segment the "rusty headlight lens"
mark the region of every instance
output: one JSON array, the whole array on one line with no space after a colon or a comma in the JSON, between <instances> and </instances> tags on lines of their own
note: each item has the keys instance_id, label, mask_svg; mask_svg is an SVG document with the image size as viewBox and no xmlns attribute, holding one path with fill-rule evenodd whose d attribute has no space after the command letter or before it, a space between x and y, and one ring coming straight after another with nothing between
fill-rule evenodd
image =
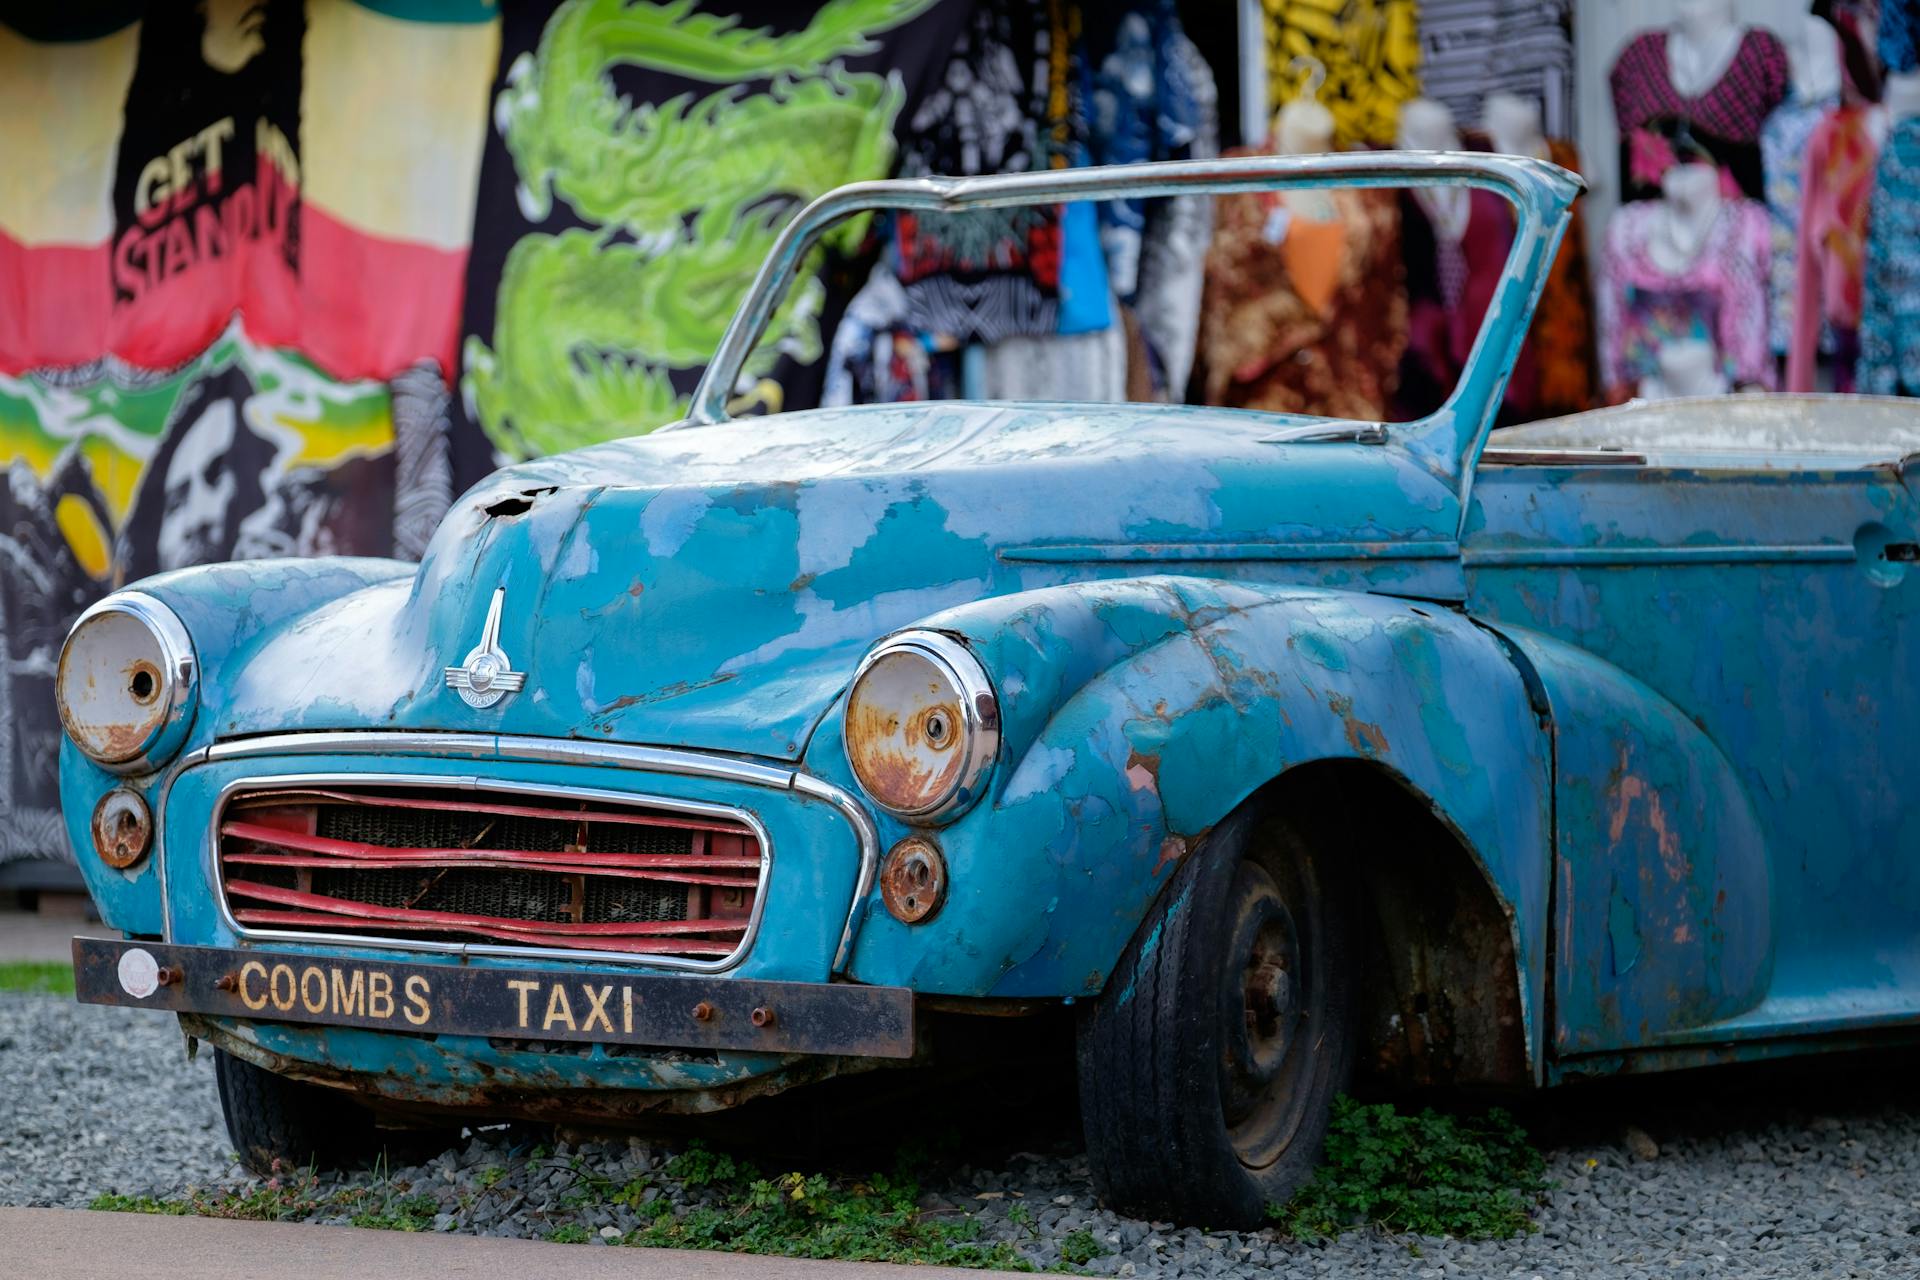
<instances>
[{"instance_id":1,"label":"rusty headlight lens","mask_svg":"<svg viewBox=\"0 0 1920 1280\"><path fill-rule=\"evenodd\" d=\"M129 590L108 597L83 613L70 632L59 661L55 696L64 730L82 752L102 767L121 773L143 772L160 766L178 750L190 727L197 700L197 665L190 638L176 615L156 598Z\"/></svg>"},{"instance_id":2,"label":"rusty headlight lens","mask_svg":"<svg viewBox=\"0 0 1920 1280\"><path fill-rule=\"evenodd\" d=\"M996 697L984 668L962 644L940 633L914 630L887 638L864 659L850 687L843 720L848 759L862 788L878 804L899 818L918 823L938 822L957 815L979 797L998 753L1000 721Z\"/></svg>"}]
</instances>

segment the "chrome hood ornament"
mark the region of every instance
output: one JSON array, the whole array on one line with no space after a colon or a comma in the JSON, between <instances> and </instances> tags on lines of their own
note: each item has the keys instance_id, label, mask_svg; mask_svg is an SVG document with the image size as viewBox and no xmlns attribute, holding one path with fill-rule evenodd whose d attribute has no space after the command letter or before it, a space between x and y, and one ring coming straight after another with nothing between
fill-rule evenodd
<instances>
[{"instance_id":1,"label":"chrome hood ornament","mask_svg":"<svg viewBox=\"0 0 1920 1280\"><path fill-rule=\"evenodd\" d=\"M505 592L504 587L497 587L492 596L479 644L467 654L462 666L444 668L445 686L456 691L469 706L476 708L490 707L524 686L526 675L522 672L515 672L498 642Z\"/></svg>"}]
</instances>

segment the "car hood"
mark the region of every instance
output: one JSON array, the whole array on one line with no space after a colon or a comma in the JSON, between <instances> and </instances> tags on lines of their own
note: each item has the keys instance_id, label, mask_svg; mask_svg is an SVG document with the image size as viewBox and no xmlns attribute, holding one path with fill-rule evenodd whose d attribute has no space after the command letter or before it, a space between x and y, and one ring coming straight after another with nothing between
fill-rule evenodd
<instances>
[{"instance_id":1,"label":"car hood","mask_svg":"<svg viewBox=\"0 0 1920 1280\"><path fill-rule=\"evenodd\" d=\"M234 656L216 730L220 737L294 729L379 728L516 733L699 748L795 759L875 638L944 608L992 595L1108 572L1165 570L1166 565L1134 564L1129 550L1174 544L1454 538L1457 508L1448 487L1395 445L1271 444L1263 438L1302 419L1179 408L946 404L815 411L637 437L505 469L455 503L414 576L365 588L311 611ZM526 684L492 707L471 707L444 678L478 645L495 591L503 592L498 648Z\"/></svg>"}]
</instances>

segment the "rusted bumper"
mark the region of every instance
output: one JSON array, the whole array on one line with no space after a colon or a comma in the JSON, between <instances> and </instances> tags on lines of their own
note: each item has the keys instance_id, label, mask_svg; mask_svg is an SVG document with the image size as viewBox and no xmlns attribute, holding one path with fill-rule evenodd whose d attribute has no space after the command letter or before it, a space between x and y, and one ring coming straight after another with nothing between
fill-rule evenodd
<instances>
[{"instance_id":1,"label":"rusted bumper","mask_svg":"<svg viewBox=\"0 0 1920 1280\"><path fill-rule=\"evenodd\" d=\"M658 1047L885 1058L910 1058L914 1048L913 995L908 988L764 981L698 976L593 973L547 969L483 968L465 964L412 964L353 958L76 938L73 947L77 998L80 1002L157 1009L273 1023L356 1027L412 1033L531 1038Z\"/></svg>"}]
</instances>

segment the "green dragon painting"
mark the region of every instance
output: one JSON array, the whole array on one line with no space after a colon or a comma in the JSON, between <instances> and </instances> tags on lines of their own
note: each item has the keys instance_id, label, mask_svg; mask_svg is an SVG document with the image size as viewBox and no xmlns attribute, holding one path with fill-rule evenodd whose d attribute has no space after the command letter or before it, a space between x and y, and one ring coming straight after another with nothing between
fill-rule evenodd
<instances>
[{"instance_id":1,"label":"green dragon painting","mask_svg":"<svg viewBox=\"0 0 1920 1280\"><path fill-rule=\"evenodd\" d=\"M508 254L498 291L492 345L473 335L466 342L464 391L491 443L507 457L523 459L652 429L681 416L686 402L671 374L703 366L780 228L798 205L844 182L887 175L894 155L894 122L905 96L898 76L847 70L842 60L878 50L874 36L918 16L936 0L827 0L804 28L785 34L741 27L738 17L697 12L693 0L563 0L547 24L537 50L512 63L494 115L515 166L523 212L540 221L562 200L588 227L523 236ZM763 380L782 354L806 364L820 358L823 290L817 279L785 302L748 370L764 399L781 394ZM621 65L719 85L714 92L634 105L618 94L610 73ZM853 222L837 230L835 248L852 244L864 229Z\"/></svg>"}]
</instances>

